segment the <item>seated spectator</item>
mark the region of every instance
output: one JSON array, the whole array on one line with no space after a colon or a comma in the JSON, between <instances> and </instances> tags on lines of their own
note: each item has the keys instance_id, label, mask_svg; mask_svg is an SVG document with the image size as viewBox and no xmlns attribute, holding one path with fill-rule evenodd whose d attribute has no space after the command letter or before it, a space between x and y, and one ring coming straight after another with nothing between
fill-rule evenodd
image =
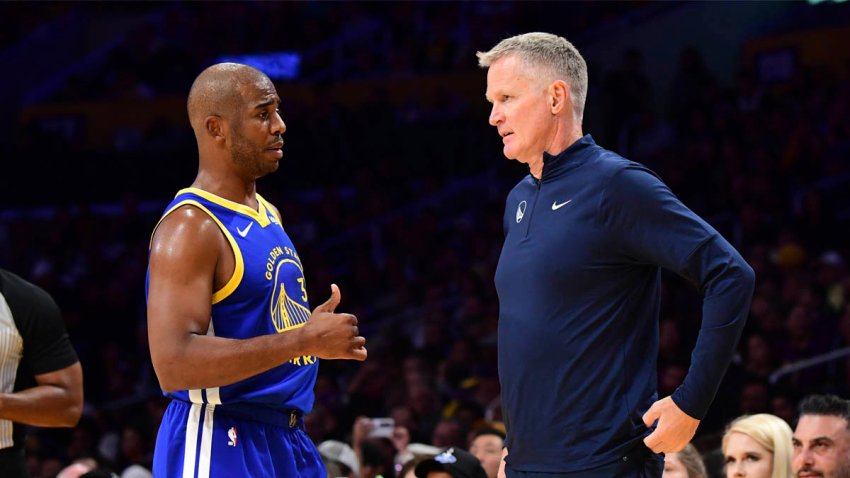
<instances>
[{"instance_id":1,"label":"seated spectator","mask_svg":"<svg viewBox=\"0 0 850 478\"><path fill-rule=\"evenodd\" d=\"M486 473L477 458L471 454L458 448L450 447L433 458L422 461L415 468L415 474L416 478L487 478Z\"/></svg>"},{"instance_id":2,"label":"seated spectator","mask_svg":"<svg viewBox=\"0 0 850 478\"><path fill-rule=\"evenodd\" d=\"M793 462L794 476L803 477L843 478L850 477L850 401L842 399L834 395L813 395L804 399L800 406L800 417L793 435Z\"/></svg>"},{"instance_id":3,"label":"seated spectator","mask_svg":"<svg viewBox=\"0 0 850 478\"><path fill-rule=\"evenodd\" d=\"M486 473L488 478L496 478L501 462L501 457L505 436L504 432L498 430L493 428L485 428L476 432L474 437L470 445L470 453L474 455L480 462Z\"/></svg>"},{"instance_id":4,"label":"seated spectator","mask_svg":"<svg viewBox=\"0 0 850 478\"><path fill-rule=\"evenodd\" d=\"M424 460L424 458L414 458L404 463L397 476L397 478L416 478L415 471L416 466Z\"/></svg>"},{"instance_id":5,"label":"seated spectator","mask_svg":"<svg viewBox=\"0 0 850 478\"><path fill-rule=\"evenodd\" d=\"M757 414L737 418L729 426L722 439L722 450L726 460L726 478L736 477L759 478L786 478L790 476L792 455L791 440L792 433L789 425L781 418L768 414Z\"/></svg>"},{"instance_id":6,"label":"seated spectator","mask_svg":"<svg viewBox=\"0 0 850 478\"><path fill-rule=\"evenodd\" d=\"M688 444L684 449L676 453L669 453L665 455L665 463L663 471L662 478L708 478L705 466L699 452L692 444Z\"/></svg>"},{"instance_id":7,"label":"seated spectator","mask_svg":"<svg viewBox=\"0 0 850 478\"><path fill-rule=\"evenodd\" d=\"M354 450L346 443L334 440L327 440L319 444L317 448L332 478L344 477L351 478L359 478L359 461ZM331 475L331 468L335 469Z\"/></svg>"}]
</instances>

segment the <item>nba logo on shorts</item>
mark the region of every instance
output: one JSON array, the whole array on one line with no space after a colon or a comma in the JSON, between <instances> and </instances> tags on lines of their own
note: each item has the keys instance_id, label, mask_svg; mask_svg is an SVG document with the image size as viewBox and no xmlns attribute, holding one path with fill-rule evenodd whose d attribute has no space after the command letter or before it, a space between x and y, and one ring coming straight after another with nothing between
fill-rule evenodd
<instances>
[{"instance_id":1,"label":"nba logo on shorts","mask_svg":"<svg viewBox=\"0 0 850 478\"><path fill-rule=\"evenodd\" d=\"M228 443L228 447L229 446L235 447L237 444L237 434L236 427L231 427L228 431L227 433L230 440Z\"/></svg>"}]
</instances>

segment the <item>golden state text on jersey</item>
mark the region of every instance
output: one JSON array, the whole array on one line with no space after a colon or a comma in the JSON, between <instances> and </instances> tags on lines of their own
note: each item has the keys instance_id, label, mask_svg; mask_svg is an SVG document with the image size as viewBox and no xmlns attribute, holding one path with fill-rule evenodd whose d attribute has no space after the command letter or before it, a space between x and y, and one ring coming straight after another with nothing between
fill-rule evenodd
<instances>
[{"instance_id":1,"label":"golden state text on jersey","mask_svg":"<svg viewBox=\"0 0 850 478\"><path fill-rule=\"evenodd\" d=\"M235 260L234 273L227 283L212 294L212 316L208 335L240 339L245 339L268 334L285 333L304 325L311 316L302 264L293 244L284 230L280 219L265 200L257 194L258 210L233 202L196 188L188 188L180 191L166 209L163 218L181 206L191 205L208 214L218 225L231 247ZM287 409L297 409L307 412L313 407L313 390L318 368L318 358L311 356L302 356L265 372L236 383L210 389L181 391L167 394L173 398L194 403L226 404L249 403Z\"/></svg>"}]
</instances>

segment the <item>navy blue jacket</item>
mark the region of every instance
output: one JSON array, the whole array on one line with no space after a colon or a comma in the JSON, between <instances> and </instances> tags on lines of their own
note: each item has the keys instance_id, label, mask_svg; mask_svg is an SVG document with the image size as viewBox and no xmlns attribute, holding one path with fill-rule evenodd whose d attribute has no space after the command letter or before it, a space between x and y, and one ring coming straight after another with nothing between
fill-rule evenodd
<instances>
[{"instance_id":1,"label":"navy blue jacket","mask_svg":"<svg viewBox=\"0 0 850 478\"><path fill-rule=\"evenodd\" d=\"M703 319L688 374L671 398L685 413L699 420L705 415L729 363L749 311L754 284L753 270L718 232L682 204L652 171L602 148L588 134L557 156L545 154L541 181L527 175L507 197L504 225L506 235L495 278L500 306L498 338L499 372L507 431L508 463L517 471L566 472L594 468L619 460L650 433L640 418L657 398L656 365L660 303L660 266L690 280L703 296Z\"/></svg>"}]
</instances>

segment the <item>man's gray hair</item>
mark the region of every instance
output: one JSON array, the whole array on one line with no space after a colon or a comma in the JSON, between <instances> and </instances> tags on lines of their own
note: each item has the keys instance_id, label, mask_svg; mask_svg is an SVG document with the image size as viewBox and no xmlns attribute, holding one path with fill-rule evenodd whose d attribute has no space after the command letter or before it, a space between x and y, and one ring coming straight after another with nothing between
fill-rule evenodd
<instances>
[{"instance_id":1,"label":"man's gray hair","mask_svg":"<svg viewBox=\"0 0 850 478\"><path fill-rule=\"evenodd\" d=\"M586 99L588 84L587 66L585 61L573 44L562 37L552 34L540 32L532 32L511 37L503 40L490 50L486 52L476 52L480 67L487 68L498 60L508 56L515 55L520 59L526 68L549 74L548 81L563 80L570 86L570 92L576 118L582 119Z\"/></svg>"}]
</instances>

